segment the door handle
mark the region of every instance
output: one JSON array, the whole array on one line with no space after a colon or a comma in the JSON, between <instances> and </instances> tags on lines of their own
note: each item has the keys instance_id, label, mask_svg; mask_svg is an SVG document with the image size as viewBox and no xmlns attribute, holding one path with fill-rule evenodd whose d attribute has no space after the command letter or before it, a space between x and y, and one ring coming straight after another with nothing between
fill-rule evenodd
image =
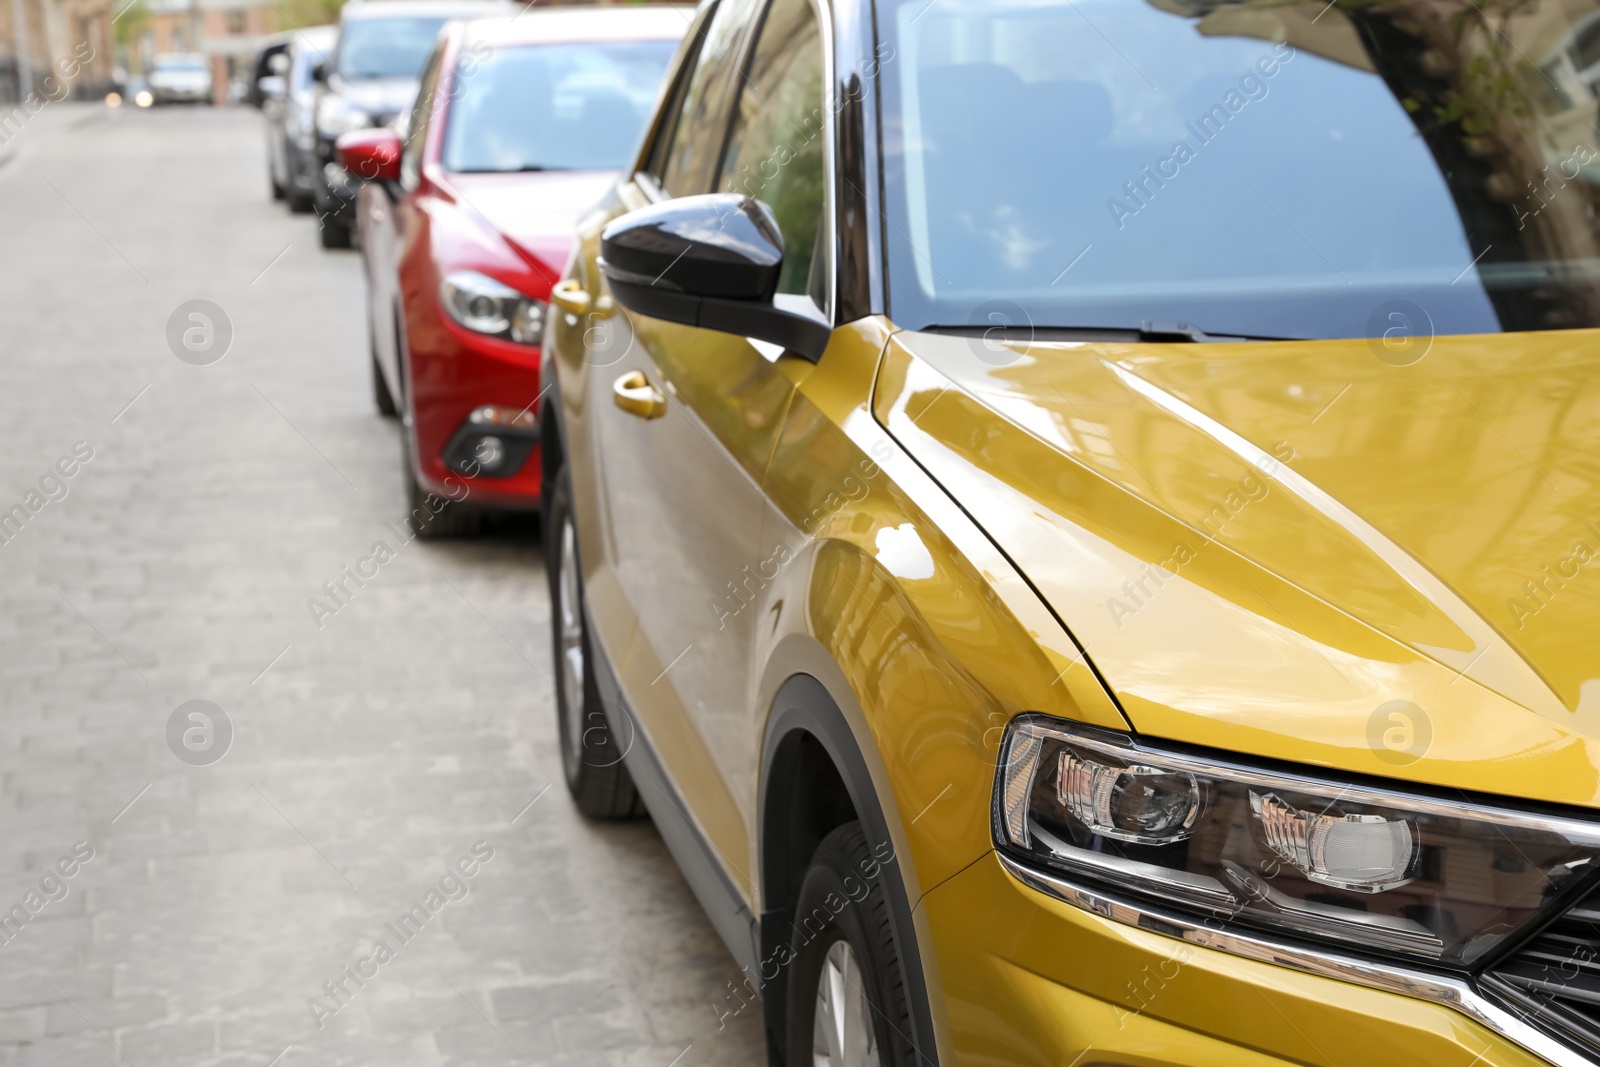
<instances>
[{"instance_id":1,"label":"door handle","mask_svg":"<svg viewBox=\"0 0 1600 1067\"><path fill-rule=\"evenodd\" d=\"M589 293L580 286L576 279L566 279L555 286L551 292L551 302L567 314L580 317L588 313L593 303Z\"/></svg>"},{"instance_id":2,"label":"door handle","mask_svg":"<svg viewBox=\"0 0 1600 1067\"><path fill-rule=\"evenodd\" d=\"M646 420L659 418L666 414L667 404L664 395L653 387L643 371L632 371L618 378L613 384L613 399L616 406L629 413Z\"/></svg>"}]
</instances>

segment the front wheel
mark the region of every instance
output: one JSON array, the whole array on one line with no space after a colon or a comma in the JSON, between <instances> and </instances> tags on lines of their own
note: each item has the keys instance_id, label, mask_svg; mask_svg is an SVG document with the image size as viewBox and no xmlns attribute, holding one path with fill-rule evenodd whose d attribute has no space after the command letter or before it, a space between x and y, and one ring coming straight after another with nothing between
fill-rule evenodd
<instances>
[{"instance_id":1,"label":"front wheel","mask_svg":"<svg viewBox=\"0 0 1600 1067\"><path fill-rule=\"evenodd\" d=\"M483 531L485 515L480 509L433 494L420 486L413 464L416 454L413 430L408 417L402 427L402 458L407 500L409 527L420 540L430 541L475 536Z\"/></svg>"},{"instance_id":2,"label":"front wheel","mask_svg":"<svg viewBox=\"0 0 1600 1067\"><path fill-rule=\"evenodd\" d=\"M312 194L295 189L292 183L286 190L286 200L289 211L294 214L309 214L315 210L315 202Z\"/></svg>"},{"instance_id":3,"label":"front wheel","mask_svg":"<svg viewBox=\"0 0 1600 1067\"><path fill-rule=\"evenodd\" d=\"M912 1045L912 1015L881 871L883 857L874 854L858 821L834 829L820 842L801 886L793 927L792 966L786 1009L788 1063L832 1067L908 1067L932 1061Z\"/></svg>"},{"instance_id":4,"label":"front wheel","mask_svg":"<svg viewBox=\"0 0 1600 1067\"><path fill-rule=\"evenodd\" d=\"M563 468L545 505L546 566L549 573L559 742L564 776L570 794L581 813L599 820L621 820L642 814L645 808L624 762L630 738L619 739L611 730L598 689L591 643L588 635L576 528L572 513L570 479Z\"/></svg>"},{"instance_id":5,"label":"front wheel","mask_svg":"<svg viewBox=\"0 0 1600 1067\"><path fill-rule=\"evenodd\" d=\"M385 417L396 417L398 413L398 406L385 378L376 349L375 329L369 314L369 354L371 366L372 383L375 406L380 414Z\"/></svg>"},{"instance_id":6,"label":"front wheel","mask_svg":"<svg viewBox=\"0 0 1600 1067\"><path fill-rule=\"evenodd\" d=\"M338 220L333 214L322 218L319 230L320 246L326 249L344 249L352 247L353 243L352 227L348 223Z\"/></svg>"}]
</instances>

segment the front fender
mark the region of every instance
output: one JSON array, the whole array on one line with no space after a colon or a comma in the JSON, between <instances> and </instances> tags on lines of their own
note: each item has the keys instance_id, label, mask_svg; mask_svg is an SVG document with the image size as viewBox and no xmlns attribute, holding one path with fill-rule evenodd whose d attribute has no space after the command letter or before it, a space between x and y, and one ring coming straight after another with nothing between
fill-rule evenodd
<instances>
[{"instance_id":1,"label":"front fender","mask_svg":"<svg viewBox=\"0 0 1600 1067\"><path fill-rule=\"evenodd\" d=\"M876 422L870 410L874 376L891 328L883 319L868 319L839 330L818 365L797 371L794 398L763 482L771 507L763 528L761 559L731 585L720 611L754 615L752 706L765 721L757 722L760 816L750 830L762 861L763 940L770 939L792 890L768 861L788 824L769 818L768 801L784 795L780 754L791 736L808 732L825 748L871 841L890 841L903 887L902 944L910 944L931 1015L924 1037L945 1033L930 936L917 905L929 891L991 851L990 806L998 747L1006 724L1019 713L1035 711L1122 730L1127 724L1077 644L1019 573L981 530Z\"/></svg>"}]
</instances>

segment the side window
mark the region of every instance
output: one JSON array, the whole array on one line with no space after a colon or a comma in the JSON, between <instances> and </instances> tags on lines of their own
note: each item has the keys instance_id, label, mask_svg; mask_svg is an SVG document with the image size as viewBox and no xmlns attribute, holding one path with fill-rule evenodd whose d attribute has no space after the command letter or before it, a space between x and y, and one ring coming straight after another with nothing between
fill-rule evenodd
<instances>
[{"instance_id":1,"label":"side window","mask_svg":"<svg viewBox=\"0 0 1600 1067\"><path fill-rule=\"evenodd\" d=\"M754 197L772 208L784 240L785 254L777 291L786 294L808 294L820 308L827 309L826 256L821 247L825 199L824 121L825 109L823 44L819 25L809 0L773 0L759 34L741 92L718 183L719 190Z\"/></svg>"},{"instance_id":2,"label":"side window","mask_svg":"<svg viewBox=\"0 0 1600 1067\"><path fill-rule=\"evenodd\" d=\"M757 0L721 0L706 30L694 68L683 91L681 104L670 131L664 131L665 159L657 178L668 197L709 192L726 128L726 119L745 32L754 16Z\"/></svg>"},{"instance_id":3,"label":"side window","mask_svg":"<svg viewBox=\"0 0 1600 1067\"><path fill-rule=\"evenodd\" d=\"M444 46L441 41L430 57L421 78L416 98L401 134L403 141L401 164L401 187L407 191L415 189L419 183L423 151L433 110L433 105Z\"/></svg>"},{"instance_id":4,"label":"side window","mask_svg":"<svg viewBox=\"0 0 1600 1067\"><path fill-rule=\"evenodd\" d=\"M641 170L655 179L658 186L662 183L667 159L677 126L681 118L685 100L707 35L710 16L698 20L683 46L684 56L681 64L676 67L676 77L670 90L661 105L662 119Z\"/></svg>"}]
</instances>

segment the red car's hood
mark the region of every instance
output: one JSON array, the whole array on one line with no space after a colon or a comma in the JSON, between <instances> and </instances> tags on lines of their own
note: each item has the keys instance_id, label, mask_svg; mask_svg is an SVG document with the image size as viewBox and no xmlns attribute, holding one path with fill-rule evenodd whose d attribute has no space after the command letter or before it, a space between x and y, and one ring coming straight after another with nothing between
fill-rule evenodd
<instances>
[{"instance_id":1,"label":"red car's hood","mask_svg":"<svg viewBox=\"0 0 1600 1067\"><path fill-rule=\"evenodd\" d=\"M571 252L576 221L603 196L616 179L614 171L557 171L508 174L451 174L449 181L462 203L472 209L522 255L534 260L552 276L559 276Z\"/></svg>"}]
</instances>

